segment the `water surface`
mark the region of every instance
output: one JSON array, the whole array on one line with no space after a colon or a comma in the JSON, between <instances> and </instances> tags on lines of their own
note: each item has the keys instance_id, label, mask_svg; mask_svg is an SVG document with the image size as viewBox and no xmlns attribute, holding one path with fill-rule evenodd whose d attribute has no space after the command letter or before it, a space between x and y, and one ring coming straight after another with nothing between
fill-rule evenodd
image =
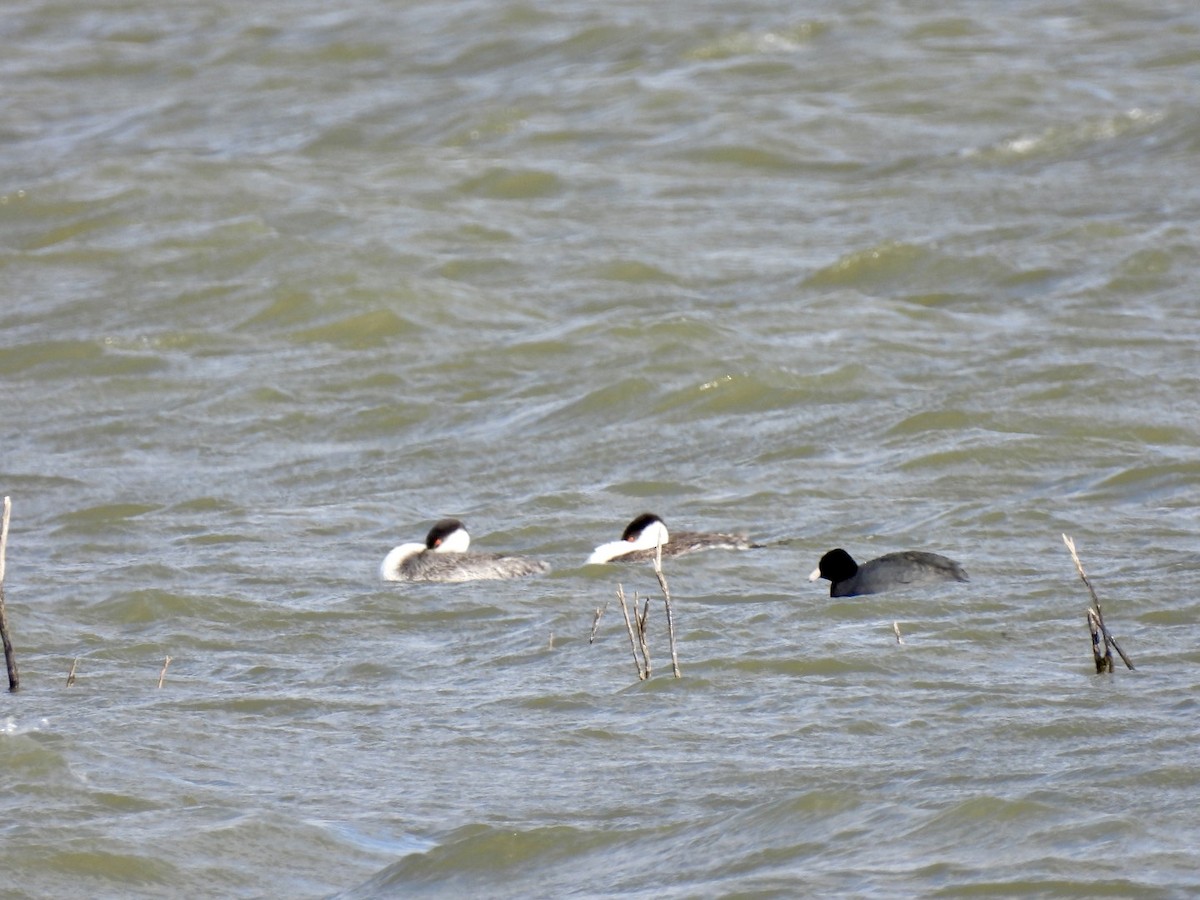
<instances>
[{"instance_id":1,"label":"water surface","mask_svg":"<svg viewBox=\"0 0 1200 900\"><path fill-rule=\"evenodd\" d=\"M1200 428L1197 411L1200 15L1190 4L781 4L378 3L155 6L26 1L5 12L0 105L0 490L14 499L5 591L24 685L0 704L0 863L13 896L914 896L1187 897L1199 888L1196 742ZM595 611L623 589L658 598L649 568L583 567L582 559L646 508L677 528L747 530L764 549L694 556L669 564L683 679L671 679L661 604L651 609L652 678L639 683L615 604L588 643ZM382 555L449 514L466 519L478 549L538 555L555 571L528 581L429 587L379 583ZM837 601L804 577L834 545L863 559L901 548L940 550L965 564L971 584ZM1084 621L1087 597L1060 539L1072 533L1135 671L1095 676Z\"/></svg>"}]
</instances>

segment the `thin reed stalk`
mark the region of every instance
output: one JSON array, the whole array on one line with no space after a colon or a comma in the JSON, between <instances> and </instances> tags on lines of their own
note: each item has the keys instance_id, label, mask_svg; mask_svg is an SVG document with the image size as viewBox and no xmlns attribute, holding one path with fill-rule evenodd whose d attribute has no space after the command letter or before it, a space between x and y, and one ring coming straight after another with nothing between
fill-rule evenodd
<instances>
[{"instance_id":1,"label":"thin reed stalk","mask_svg":"<svg viewBox=\"0 0 1200 900\"><path fill-rule=\"evenodd\" d=\"M604 606L596 608L594 618L589 637L589 645L594 643L601 618L610 604L607 600Z\"/></svg>"},{"instance_id":2,"label":"thin reed stalk","mask_svg":"<svg viewBox=\"0 0 1200 900\"><path fill-rule=\"evenodd\" d=\"M657 544L654 565L655 574L663 594L668 630L673 676L677 679L681 677L678 659L676 640L670 593L666 578L662 568L662 544L661 537Z\"/></svg>"},{"instance_id":3,"label":"thin reed stalk","mask_svg":"<svg viewBox=\"0 0 1200 900\"><path fill-rule=\"evenodd\" d=\"M159 675L157 686L160 690L163 687L168 666L169 666L172 660L172 656L166 655Z\"/></svg>"},{"instance_id":4,"label":"thin reed stalk","mask_svg":"<svg viewBox=\"0 0 1200 900\"><path fill-rule=\"evenodd\" d=\"M7 543L11 513L11 498L5 495L3 502L3 511L0 517L0 642L3 646L10 692L18 692L20 685L20 677L7 619L4 584L6 565L6 557Z\"/></svg>"},{"instance_id":5,"label":"thin reed stalk","mask_svg":"<svg viewBox=\"0 0 1200 900\"><path fill-rule=\"evenodd\" d=\"M633 603L637 625L639 644L645 674L645 678L649 678L652 670L649 649L647 624L649 609L649 598L644 598L642 614L638 615L636 611L638 597L636 591Z\"/></svg>"},{"instance_id":6,"label":"thin reed stalk","mask_svg":"<svg viewBox=\"0 0 1200 900\"><path fill-rule=\"evenodd\" d=\"M630 642L632 654L638 674L639 680L646 680L649 676L649 662L647 658L644 666L638 652L638 639L635 633L633 623L631 619L622 585L618 583L617 596L620 603ZM635 593L634 602L634 615L637 616L637 598ZM643 631L639 623L639 632ZM642 644L644 648L644 638Z\"/></svg>"}]
</instances>

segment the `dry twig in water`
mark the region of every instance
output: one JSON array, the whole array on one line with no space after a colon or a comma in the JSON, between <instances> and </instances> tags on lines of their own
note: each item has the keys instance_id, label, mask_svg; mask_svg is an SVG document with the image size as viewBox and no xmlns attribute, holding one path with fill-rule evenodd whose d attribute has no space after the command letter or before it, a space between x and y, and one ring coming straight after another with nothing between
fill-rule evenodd
<instances>
[{"instance_id":1,"label":"dry twig in water","mask_svg":"<svg viewBox=\"0 0 1200 900\"><path fill-rule=\"evenodd\" d=\"M158 681L158 688L161 689L164 684L166 672L168 667L172 660L172 656L166 655L160 673Z\"/></svg>"},{"instance_id":2,"label":"dry twig in water","mask_svg":"<svg viewBox=\"0 0 1200 900\"><path fill-rule=\"evenodd\" d=\"M596 608L591 630L589 637L589 644L593 644L597 633L599 623L601 618L606 611L609 605L609 601L606 601L605 606Z\"/></svg>"},{"instance_id":3,"label":"dry twig in water","mask_svg":"<svg viewBox=\"0 0 1200 900\"><path fill-rule=\"evenodd\" d=\"M649 677L648 661L645 667L638 655L638 645L622 585L618 584L617 591L617 596L621 606L631 646L631 651L633 656L639 679L644 680ZM635 602L634 613L636 617L636 605L637 599L635 593L634 604Z\"/></svg>"},{"instance_id":4,"label":"dry twig in water","mask_svg":"<svg viewBox=\"0 0 1200 900\"><path fill-rule=\"evenodd\" d=\"M663 594L666 614L673 674L676 679L681 677L678 660L675 634L670 594L666 579L662 567L662 544L660 539L656 548L654 563L654 570Z\"/></svg>"},{"instance_id":5,"label":"dry twig in water","mask_svg":"<svg viewBox=\"0 0 1200 900\"><path fill-rule=\"evenodd\" d=\"M899 626L898 621L893 621L893 629L897 643L902 644L904 643L903 639L901 635L901 631Z\"/></svg>"},{"instance_id":6,"label":"dry twig in water","mask_svg":"<svg viewBox=\"0 0 1200 900\"><path fill-rule=\"evenodd\" d=\"M77 667L80 657L75 657L71 665L66 682L66 687L70 687L75 684Z\"/></svg>"},{"instance_id":7,"label":"dry twig in water","mask_svg":"<svg viewBox=\"0 0 1200 900\"><path fill-rule=\"evenodd\" d=\"M1065 534L1061 536L1069 551L1078 572L1090 595L1093 605L1088 611L1089 629L1092 635L1093 650L1097 673L1113 671L1113 663L1109 647L1115 649L1129 670L1135 670L1134 666L1105 625L1099 599L1081 564L1073 539Z\"/></svg>"},{"instance_id":8,"label":"dry twig in water","mask_svg":"<svg viewBox=\"0 0 1200 900\"><path fill-rule=\"evenodd\" d=\"M640 650L644 666L645 677L649 678L651 671L651 666L647 634L647 624L649 608L649 598L644 598L642 614L637 615L637 593L635 592L633 604L636 619Z\"/></svg>"},{"instance_id":9,"label":"dry twig in water","mask_svg":"<svg viewBox=\"0 0 1200 900\"><path fill-rule=\"evenodd\" d=\"M11 693L19 690L20 678L8 626L5 603L4 582L6 563L6 551L11 509L11 498L5 495L3 503L3 511L0 520L0 642L3 646L9 683Z\"/></svg>"}]
</instances>

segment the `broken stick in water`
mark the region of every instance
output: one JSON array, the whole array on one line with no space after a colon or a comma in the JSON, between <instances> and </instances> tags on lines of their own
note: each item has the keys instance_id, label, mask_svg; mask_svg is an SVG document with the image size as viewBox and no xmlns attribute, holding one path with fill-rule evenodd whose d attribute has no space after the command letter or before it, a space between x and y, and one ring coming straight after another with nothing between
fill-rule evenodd
<instances>
[{"instance_id":1,"label":"broken stick in water","mask_svg":"<svg viewBox=\"0 0 1200 900\"><path fill-rule=\"evenodd\" d=\"M897 621L893 621L893 629L897 644L903 644L904 642L901 633L900 627Z\"/></svg>"},{"instance_id":2,"label":"broken stick in water","mask_svg":"<svg viewBox=\"0 0 1200 900\"><path fill-rule=\"evenodd\" d=\"M158 688L161 689L164 684L166 672L168 667L172 660L172 656L166 655L160 673L158 681Z\"/></svg>"},{"instance_id":3,"label":"broken stick in water","mask_svg":"<svg viewBox=\"0 0 1200 900\"><path fill-rule=\"evenodd\" d=\"M637 612L637 593L635 593L633 604L637 626L640 649L646 678L650 678L651 670L650 653L649 653L647 624L650 602L648 596L644 601L643 609L640 616Z\"/></svg>"},{"instance_id":4,"label":"broken stick in water","mask_svg":"<svg viewBox=\"0 0 1200 900\"><path fill-rule=\"evenodd\" d=\"M589 638L589 644L593 644L597 633L599 623L601 618L606 611L609 605L609 601L606 601L604 607L597 607L595 613Z\"/></svg>"},{"instance_id":5,"label":"broken stick in water","mask_svg":"<svg viewBox=\"0 0 1200 900\"><path fill-rule=\"evenodd\" d=\"M670 594L666 579L662 567L662 543L660 535L654 560L654 570L661 589L663 593L667 622L673 674L676 679L681 677L678 660Z\"/></svg>"},{"instance_id":6,"label":"broken stick in water","mask_svg":"<svg viewBox=\"0 0 1200 900\"><path fill-rule=\"evenodd\" d=\"M75 684L77 667L80 657L75 657L71 665L66 682L66 687L71 687Z\"/></svg>"},{"instance_id":7,"label":"broken stick in water","mask_svg":"<svg viewBox=\"0 0 1200 900\"><path fill-rule=\"evenodd\" d=\"M20 678L8 626L5 603L4 582L6 562L6 549L11 510L11 498L5 495L3 502L3 511L0 520L0 642L3 646L9 683L11 693L19 690Z\"/></svg>"},{"instance_id":8,"label":"broken stick in water","mask_svg":"<svg viewBox=\"0 0 1200 900\"><path fill-rule=\"evenodd\" d=\"M1113 664L1109 648L1115 649L1129 670L1135 670L1134 666L1105 625L1098 596L1082 566L1073 539L1062 533L1063 540L1069 551L1078 572L1089 592L1093 605L1088 611L1089 630L1092 634L1093 650L1097 673L1113 671ZM1103 653L1099 650L1102 637Z\"/></svg>"},{"instance_id":9,"label":"broken stick in water","mask_svg":"<svg viewBox=\"0 0 1200 900\"><path fill-rule=\"evenodd\" d=\"M618 584L617 591L617 596L621 606L631 646L631 650L635 663L639 679L644 680L648 677L649 673L640 660L638 654L637 640L634 631L622 585ZM635 602L634 614L637 615L636 604L637 599L635 593L634 604Z\"/></svg>"}]
</instances>

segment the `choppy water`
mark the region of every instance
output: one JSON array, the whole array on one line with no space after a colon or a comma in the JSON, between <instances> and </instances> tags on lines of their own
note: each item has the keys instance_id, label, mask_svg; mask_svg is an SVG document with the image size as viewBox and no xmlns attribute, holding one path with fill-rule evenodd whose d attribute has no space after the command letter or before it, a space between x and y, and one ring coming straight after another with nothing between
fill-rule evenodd
<instances>
[{"instance_id":1,"label":"choppy water","mask_svg":"<svg viewBox=\"0 0 1200 900\"><path fill-rule=\"evenodd\" d=\"M26 0L0 17L0 491L14 499L6 588L24 689L0 701L0 864L6 896L928 896L1177 897L1200 891L1198 454L1200 14L1193 3L637 3L443 3L71 4ZM669 678L660 606L651 611L655 676L639 684L615 606L588 645L594 612L616 589L656 593L650 570L581 567L585 554L646 508L680 528L744 529L771 546L753 553L696 555L670 564L684 678ZM522 582L416 587L378 583L378 560L444 514L465 517L479 547L549 558L553 574ZM912 547L946 552L972 573L970 586L833 601L804 578L822 552L840 544L861 557ZM1135 672L1093 675L1083 617L1087 599L1059 537L1072 533Z\"/></svg>"}]
</instances>

